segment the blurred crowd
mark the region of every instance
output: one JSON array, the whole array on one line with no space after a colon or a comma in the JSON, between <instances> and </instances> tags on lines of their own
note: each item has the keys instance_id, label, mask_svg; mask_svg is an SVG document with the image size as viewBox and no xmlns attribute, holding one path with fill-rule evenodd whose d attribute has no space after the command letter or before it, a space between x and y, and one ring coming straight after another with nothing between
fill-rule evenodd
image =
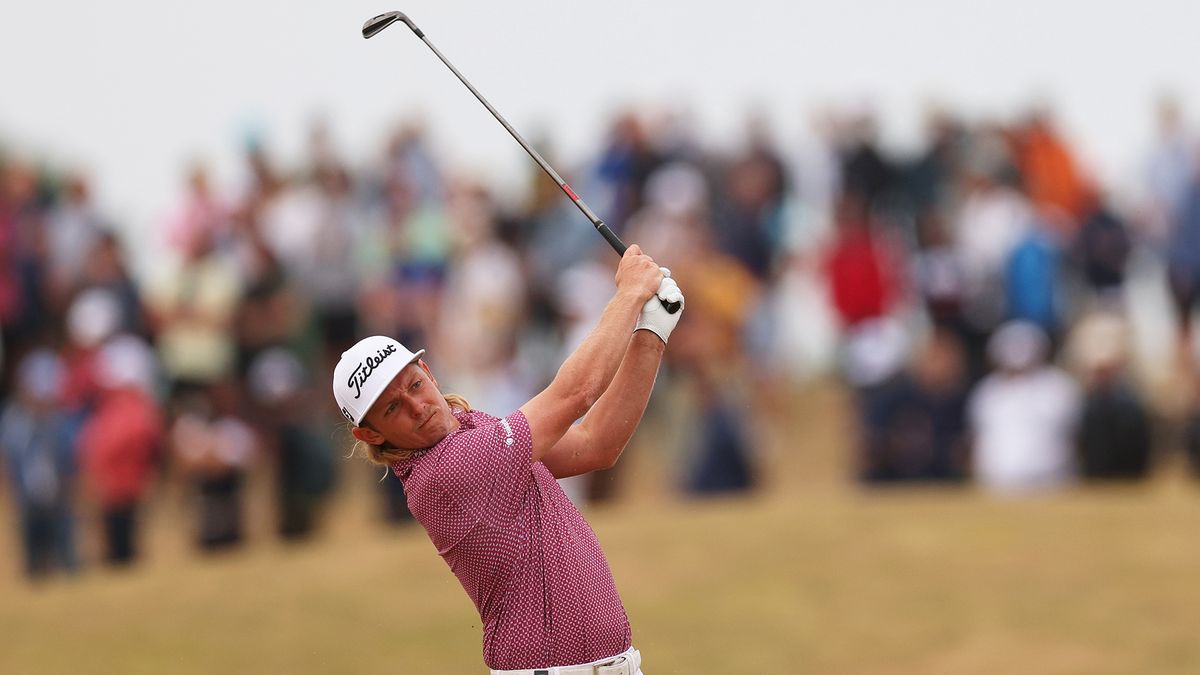
<instances>
[{"instance_id":1,"label":"blurred crowd","mask_svg":"<svg viewBox=\"0 0 1200 675\"><path fill-rule=\"evenodd\" d=\"M688 298L685 317L674 335L647 421L670 430L658 451L677 469L677 488L690 495L745 491L763 481L758 409L766 399L832 374L847 385L858 481L959 481L1005 491L1052 488L1080 479L1143 479L1162 456L1200 453L1196 348L1190 320L1200 295L1200 148L1174 103L1158 109L1159 138L1120 205L1090 175L1045 108L1005 121L966 121L944 110L929 113L926 139L915 153L884 149L871 111L859 108L818 114L804 143L780 143L758 116L748 120L742 139L720 151L701 142L680 113L635 111L615 116L591 159L567 172L571 184L626 242L637 242L671 271ZM195 545L204 552L225 549L243 541L247 477L258 471L276 488L276 531L288 541L318 530L322 507L344 477L343 424L328 395L328 378L341 351L366 334L387 334L426 354L444 388L495 414L507 413L540 391L595 321L612 292L616 257L557 188L531 164L522 192L504 195L445 166L420 124L408 123L390 133L377 156L352 164L328 127L314 125L303 162L282 168L261 141L245 145L243 180L221 187L204 165L189 166L178 203L148 241L131 239L94 204L87 177L0 154L1 472L14 505L29 576L79 568L78 527L101 533L104 562L125 566L138 558L139 526L164 484L177 485L190 501ZM382 513L392 523L409 519L399 481L390 476L377 483ZM607 500L621 482L608 472L567 486L577 500ZM1143 330L1143 298L1160 299L1167 338ZM149 251L153 264L135 266L130 260Z\"/></svg>"}]
</instances>

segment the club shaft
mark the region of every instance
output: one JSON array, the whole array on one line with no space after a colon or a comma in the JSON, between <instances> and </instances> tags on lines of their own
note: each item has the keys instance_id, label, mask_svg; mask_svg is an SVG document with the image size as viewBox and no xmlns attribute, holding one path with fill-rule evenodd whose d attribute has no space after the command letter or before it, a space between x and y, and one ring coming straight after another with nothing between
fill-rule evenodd
<instances>
[{"instance_id":1,"label":"club shaft","mask_svg":"<svg viewBox=\"0 0 1200 675\"><path fill-rule=\"evenodd\" d=\"M530 145L523 138L487 100L423 34L418 34L420 38L433 52L487 109L542 169L560 188L571 200L619 255L624 255L627 247L623 242L588 206L570 187L552 166Z\"/></svg>"}]
</instances>

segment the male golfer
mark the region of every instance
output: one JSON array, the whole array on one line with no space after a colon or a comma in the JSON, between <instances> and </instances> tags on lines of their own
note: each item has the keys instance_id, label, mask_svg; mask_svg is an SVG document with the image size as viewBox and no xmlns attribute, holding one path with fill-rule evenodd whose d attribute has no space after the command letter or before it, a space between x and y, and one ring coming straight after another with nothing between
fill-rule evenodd
<instances>
[{"instance_id":1,"label":"male golfer","mask_svg":"<svg viewBox=\"0 0 1200 675\"><path fill-rule=\"evenodd\" d=\"M632 648L630 626L606 560L593 531L554 480L614 465L642 417L667 340L682 311L669 315L658 299L683 302L683 295L669 274L633 244L623 256L616 274L616 291L592 332L560 368L550 386L504 419L473 410L460 396L442 394L435 377L420 356L388 337L368 337L344 353L334 372L334 398L351 424L360 452L373 462L389 466L403 482L410 509L479 610L484 627L483 656L492 673L535 675L640 675L640 653Z\"/></svg>"}]
</instances>

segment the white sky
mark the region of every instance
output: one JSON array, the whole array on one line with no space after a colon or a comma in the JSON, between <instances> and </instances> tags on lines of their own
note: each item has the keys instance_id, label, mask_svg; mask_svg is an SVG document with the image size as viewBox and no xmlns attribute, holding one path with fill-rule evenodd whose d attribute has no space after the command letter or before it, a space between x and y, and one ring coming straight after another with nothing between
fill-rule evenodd
<instances>
[{"instance_id":1,"label":"white sky","mask_svg":"<svg viewBox=\"0 0 1200 675\"><path fill-rule=\"evenodd\" d=\"M281 161L298 154L311 118L325 114L349 160L364 162L393 121L420 110L433 128L438 148L461 166L499 177L528 169L528 158L417 38L399 24L368 42L358 32L365 18L389 9L402 9L527 139L549 130L567 167L593 149L610 114L622 102L687 102L708 145L730 146L748 108L765 108L783 140L798 142L809 110L828 102L871 101L880 112L888 139L900 145L917 137L924 102L938 99L970 115L1008 115L1037 96L1050 100L1092 171L1109 181L1130 176L1152 133L1152 100L1165 88L1179 93L1191 120L1197 108L1200 4L1186 0L1095 1L1083 0L744 0L734 3L675 0L444 2L413 0L400 7L359 0L291 2L279 0L137 0L40 2L8 0L0 18L0 142L91 174L100 202L132 231L146 231L178 195L182 168L189 157L209 160L225 185L235 180L239 143L249 129L263 129L268 146Z\"/></svg>"}]
</instances>

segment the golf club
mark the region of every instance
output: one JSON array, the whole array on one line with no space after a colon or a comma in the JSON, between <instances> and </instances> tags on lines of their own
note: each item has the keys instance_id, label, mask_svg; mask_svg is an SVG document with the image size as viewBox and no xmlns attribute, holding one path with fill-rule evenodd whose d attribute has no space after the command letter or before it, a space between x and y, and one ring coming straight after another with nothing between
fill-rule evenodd
<instances>
[{"instance_id":1,"label":"golf club","mask_svg":"<svg viewBox=\"0 0 1200 675\"><path fill-rule=\"evenodd\" d=\"M622 241L583 201L539 153L526 142L522 137L484 97L426 37L410 18L400 11L389 11L369 19L363 24L362 31L363 37L369 39L397 21L405 23L434 53L488 110L533 159L554 181L588 219L619 255L624 255L627 247ZM662 301L664 308L672 314L679 310L681 303Z\"/></svg>"}]
</instances>

